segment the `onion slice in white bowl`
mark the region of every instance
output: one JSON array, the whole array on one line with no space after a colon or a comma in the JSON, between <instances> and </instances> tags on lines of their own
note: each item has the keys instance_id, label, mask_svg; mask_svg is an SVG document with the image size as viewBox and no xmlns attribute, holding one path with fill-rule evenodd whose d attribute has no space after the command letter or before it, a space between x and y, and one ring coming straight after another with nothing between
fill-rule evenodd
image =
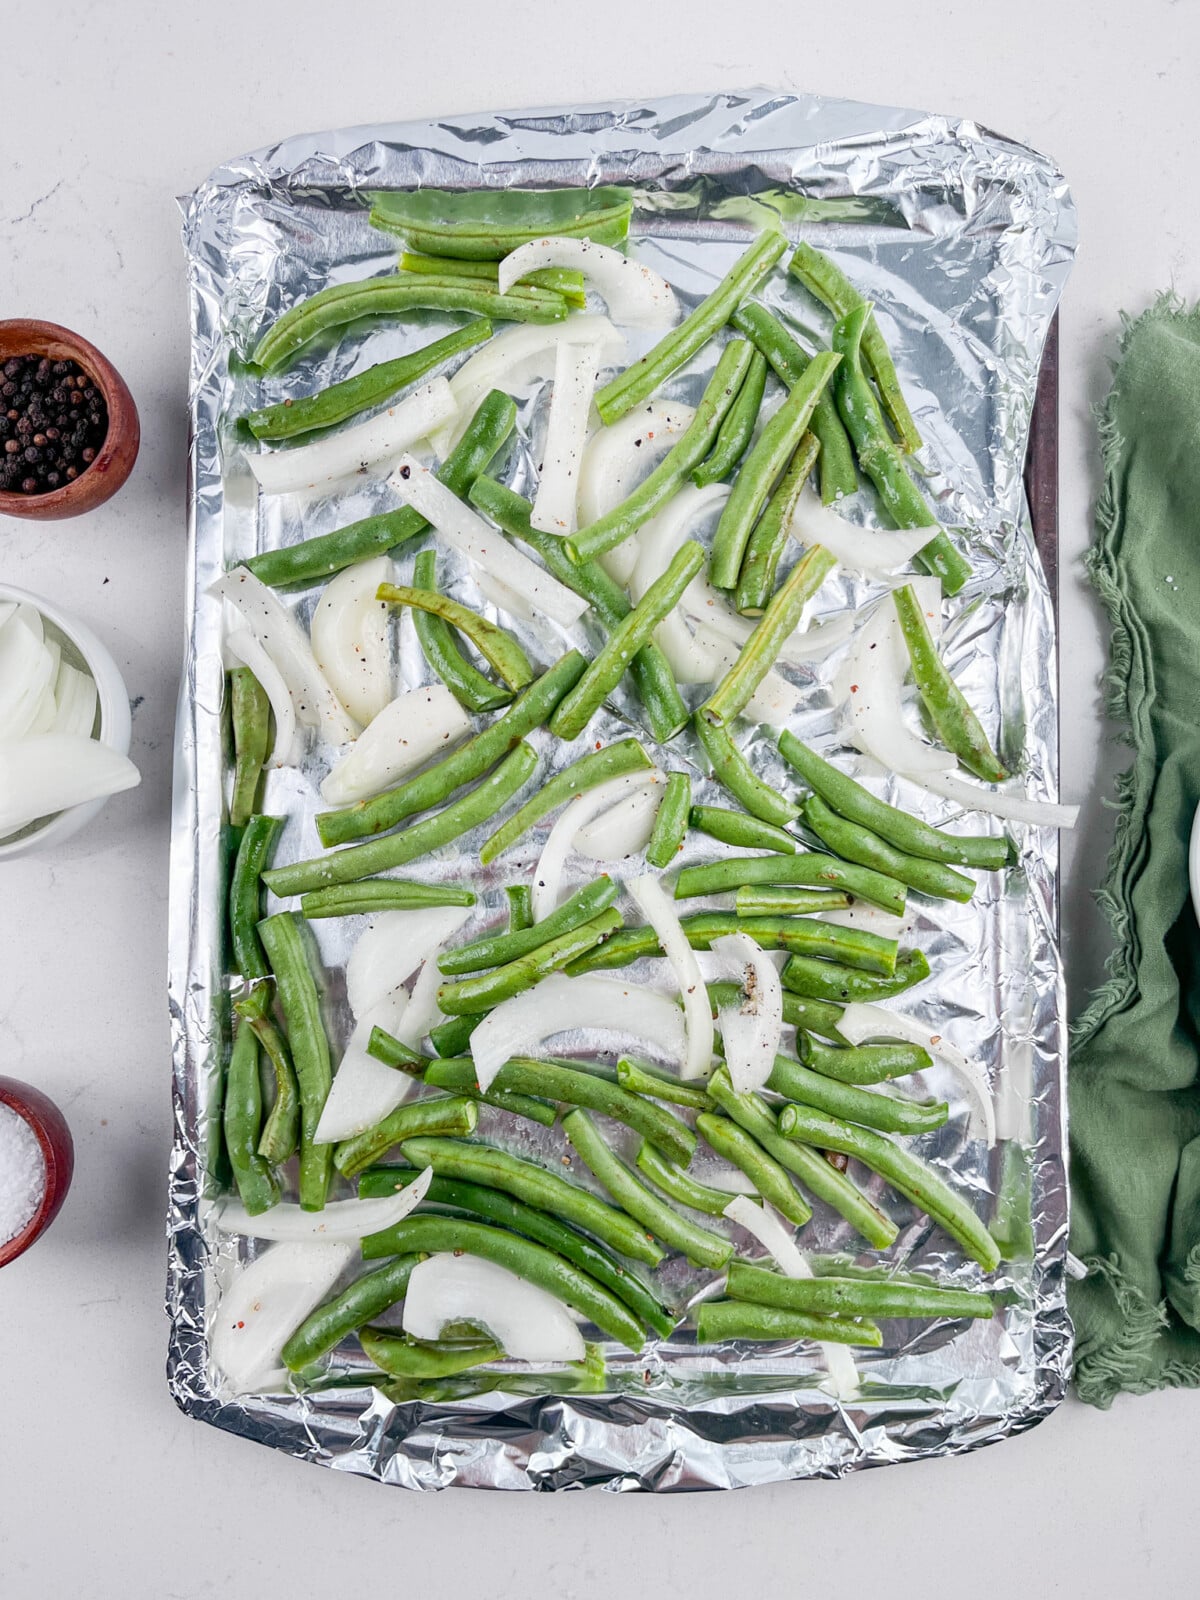
<instances>
[{"instance_id":1,"label":"onion slice in white bowl","mask_svg":"<svg viewBox=\"0 0 1200 1600\"><path fill-rule=\"evenodd\" d=\"M577 493L581 463L586 445L591 407L598 375L599 347L596 343L562 343L557 347L553 388L537 488L529 521L533 529L562 536L577 531Z\"/></svg>"},{"instance_id":2,"label":"onion slice in white bowl","mask_svg":"<svg viewBox=\"0 0 1200 1600\"><path fill-rule=\"evenodd\" d=\"M439 683L400 694L380 711L320 784L321 799L335 808L371 798L408 777L427 762L450 752L473 731L471 720L449 689Z\"/></svg>"},{"instance_id":3,"label":"onion slice in white bowl","mask_svg":"<svg viewBox=\"0 0 1200 1600\"><path fill-rule=\"evenodd\" d=\"M629 882L626 887L657 936L679 987L685 1017L686 1049L680 1075L687 1079L707 1077L712 1065L714 1028L710 1004L695 952L690 945L673 903L654 874L647 874Z\"/></svg>"},{"instance_id":4,"label":"onion slice in white bowl","mask_svg":"<svg viewBox=\"0 0 1200 1600\"><path fill-rule=\"evenodd\" d=\"M142 776L131 760L100 741L81 735L45 733L19 739L0 739L0 838L39 820L75 806L131 789L139 784Z\"/></svg>"},{"instance_id":5,"label":"onion slice in white bowl","mask_svg":"<svg viewBox=\"0 0 1200 1600\"><path fill-rule=\"evenodd\" d=\"M357 1252L347 1242L280 1242L239 1268L217 1305L213 1320L209 1346L211 1363L224 1378L223 1389L236 1395L279 1386L289 1378L281 1364L283 1344L325 1297Z\"/></svg>"},{"instance_id":6,"label":"onion slice in white bowl","mask_svg":"<svg viewBox=\"0 0 1200 1600\"><path fill-rule=\"evenodd\" d=\"M566 1307L545 1290L492 1261L469 1255L446 1253L431 1255L414 1266L405 1294L402 1318L403 1331L416 1339L437 1340L446 1326L465 1321L483 1326L510 1359L554 1363L580 1361L586 1356L583 1337Z\"/></svg>"},{"instance_id":7,"label":"onion slice in white bowl","mask_svg":"<svg viewBox=\"0 0 1200 1600\"><path fill-rule=\"evenodd\" d=\"M658 782L662 777L656 768L613 777L592 790L578 793L567 802L548 835L535 871L532 894L532 909L535 922L541 921L557 908L563 872L577 835L583 827L630 792Z\"/></svg>"},{"instance_id":8,"label":"onion slice in white bowl","mask_svg":"<svg viewBox=\"0 0 1200 1600\"><path fill-rule=\"evenodd\" d=\"M423 907L387 911L378 915L360 936L346 964L346 987L349 1004L356 1018L362 1017L402 983L470 918L471 909L457 907Z\"/></svg>"},{"instance_id":9,"label":"onion slice in white bowl","mask_svg":"<svg viewBox=\"0 0 1200 1600\"><path fill-rule=\"evenodd\" d=\"M526 275L552 266L580 271L606 303L611 316L624 325L652 328L668 328L677 320L679 308L673 288L659 273L616 249L585 239L549 236L520 245L498 263L499 286L502 293Z\"/></svg>"},{"instance_id":10,"label":"onion slice in white bowl","mask_svg":"<svg viewBox=\"0 0 1200 1600\"><path fill-rule=\"evenodd\" d=\"M281 1242L356 1242L370 1234L392 1227L413 1211L427 1193L433 1176L433 1168L428 1168L395 1194L366 1199L352 1199L328 1203L320 1212L307 1211L295 1204L284 1202L257 1216L251 1216L240 1202L225 1199L215 1207L211 1218L221 1232Z\"/></svg>"},{"instance_id":11,"label":"onion slice in white bowl","mask_svg":"<svg viewBox=\"0 0 1200 1600\"><path fill-rule=\"evenodd\" d=\"M52 692L58 662L43 638L40 619L35 612L36 628L25 616L32 608L22 606L14 609L0 629L0 738L20 739L33 730L43 705L46 689Z\"/></svg>"},{"instance_id":12,"label":"onion slice in white bowl","mask_svg":"<svg viewBox=\"0 0 1200 1600\"><path fill-rule=\"evenodd\" d=\"M751 1093L763 1086L772 1073L782 1034L783 1008L781 979L774 963L749 935L735 932L712 941L711 949L740 975L743 997L740 1002L720 1008L718 1019L730 1078L736 1093Z\"/></svg>"},{"instance_id":13,"label":"onion slice in white bowl","mask_svg":"<svg viewBox=\"0 0 1200 1600\"><path fill-rule=\"evenodd\" d=\"M231 659L249 669L267 695L275 721L275 741L269 760L273 766L298 765L304 756L304 738L299 729L295 706L291 691L280 670L256 637L245 626L238 626L226 632L225 649Z\"/></svg>"},{"instance_id":14,"label":"onion slice in white bowl","mask_svg":"<svg viewBox=\"0 0 1200 1600\"><path fill-rule=\"evenodd\" d=\"M94 678L64 662L60 662L55 688L55 716L49 731L86 737L91 737L95 726L98 694Z\"/></svg>"},{"instance_id":15,"label":"onion slice in white bowl","mask_svg":"<svg viewBox=\"0 0 1200 1600\"><path fill-rule=\"evenodd\" d=\"M970 1125L974 1137L983 1138L990 1149L996 1143L996 1127L993 1095L982 1064L968 1058L937 1031L909 1016L891 1012L881 1006L859 1002L846 1005L837 1025L844 1038L852 1045L881 1040L906 1042L922 1047L950 1067L962 1081L972 1102Z\"/></svg>"},{"instance_id":16,"label":"onion slice in white bowl","mask_svg":"<svg viewBox=\"0 0 1200 1600\"><path fill-rule=\"evenodd\" d=\"M310 629L311 646L318 666L349 713L364 726L377 716L393 698L392 666L388 640L389 605L376 599L377 588L390 579L392 567L386 555L349 566L328 583L314 609Z\"/></svg>"}]
</instances>

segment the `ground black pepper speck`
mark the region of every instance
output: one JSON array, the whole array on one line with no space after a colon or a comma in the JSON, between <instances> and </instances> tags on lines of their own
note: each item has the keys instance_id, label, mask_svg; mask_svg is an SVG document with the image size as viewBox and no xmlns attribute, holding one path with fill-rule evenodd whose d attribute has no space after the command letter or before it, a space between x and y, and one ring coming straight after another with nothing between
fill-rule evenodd
<instances>
[{"instance_id":1,"label":"ground black pepper speck","mask_svg":"<svg viewBox=\"0 0 1200 1600\"><path fill-rule=\"evenodd\" d=\"M0 491L34 495L47 493L76 479L95 459L107 433L108 417L104 397L88 375L73 361L55 361L33 354L9 358L0 365Z\"/></svg>"}]
</instances>

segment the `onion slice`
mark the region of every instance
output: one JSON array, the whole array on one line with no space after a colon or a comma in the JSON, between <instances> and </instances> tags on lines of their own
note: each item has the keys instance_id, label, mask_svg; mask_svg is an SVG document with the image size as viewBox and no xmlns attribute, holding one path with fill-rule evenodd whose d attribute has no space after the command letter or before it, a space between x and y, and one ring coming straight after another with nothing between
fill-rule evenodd
<instances>
[{"instance_id":1,"label":"onion slice","mask_svg":"<svg viewBox=\"0 0 1200 1600\"><path fill-rule=\"evenodd\" d=\"M712 1067L714 1028L709 1000L695 952L689 943L672 900L654 874L646 874L629 882L626 887L657 936L678 984L684 1011L686 1034L686 1051L680 1074L685 1079L706 1078Z\"/></svg>"},{"instance_id":2,"label":"onion slice","mask_svg":"<svg viewBox=\"0 0 1200 1600\"><path fill-rule=\"evenodd\" d=\"M281 1352L286 1341L329 1292L356 1252L347 1242L304 1242L280 1243L239 1268L217 1306L212 1323L209 1348L212 1364L225 1379L224 1387L235 1395L285 1384L288 1375L281 1365Z\"/></svg>"},{"instance_id":3,"label":"onion slice","mask_svg":"<svg viewBox=\"0 0 1200 1600\"><path fill-rule=\"evenodd\" d=\"M89 674L82 672L65 662L60 662L55 688L55 709L53 722L49 731L91 738L95 726L98 697L95 681Z\"/></svg>"},{"instance_id":4,"label":"onion slice","mask_svg":"<svg viewBox=\"0 0 1200 1600\"><path fill-rule=\"evenodd\" d=\"M393 1031L395 1038L415 1051L432 1028L444 1019L437 1003L437 994L443 980L432 951L423 964L413 985L404 1017Z\"/></svg>"},{"instance_id":5,"label":"onion slice","mask_svg":"<svg viewBox=\"0 0 1200 1600\"><path fill-rule=\"evenodd\" d=\"M427 762L446 754L471 733L472 722L450 690L440 683L404 693L385 706L369 723L352 746L321 783L320 790L324 802L336 808L368 799L408 777Z\"/></svg>"},{"instance_id":6,"label":"onion slice","mask_svg":"<svg viewBox=\"0 0 1200 1600\"><path fill-rule=\"evenodd\" d=\"M751 1093L762 1087L770 1076L780 1047L783 1018L782 986L778 970L767 954L745 932L721 936L712 942L711 949L741 971L744 998L739 1004L720 1007L718 1020L731 1081L737 1093Z\"/></svg>"},{"instance_id":7,"label":"onion slice","mask_svg":"<svg viewBox=\"0 0 1200 1600\"><path fill-rule=\"evenodd\" d=\"M864 623L852 648L845 670L851 733L855 746L878 761L885 770L910 776L949 772L957 765L952 753L927 743L910 730L905 720L901 689L910 663L893 605L885 599Z\"/></svg>"},{"instance_id":8,"label":"onion slice","mask_svg":"<svg viewBox=\"0 0 1200 1600\"><path fill-rule=\"evenodd\" d=\"M777 728L788 725L800 698L800 692L772 668L768 670L741 714L753 722L763 722ZM735 664L745 646L739 647L707 622L696 627L695 644L707 652L712 663L712 677L724 676Z\"/></svg>"},{"instance_id":9,"label":"onion slice","mask_svg":"<svg viewBox=\"0 0 1200 1600\"><path fill-rule=\"evenodd\" d=\"M797 502L788 525L788 533L803 546L821 544L845 567L867 574L888 573L909 565L918 552L928 544L937 531L928 527L892 531L858 526L823 504L812 488L805 488Z\"/></svg>"},{"instance_id":10,"label":"onion slice","mask_svg":"<svg viewBox=\"0 0 1200 1600\"><path fill-rule=\"evenodd\" d=\"M673 288L660 274L618 250L586 239L553 236L527 242L505 256L499 264L499 286L502 293L529 273L551 267L560 267L580 271L606 303L610 313L621 324L650 328L670 328L678 317L679 306Z\"/></svg>"},{"instance_id":11,"label":"onion slice","mask_svg":"<svg viewBox=\"0 0 1200 1600\"><path fill-rule=\"evenodd\" d=\"M952 1069L963 1082L973 1103L970 1115L970 1127L974 1137L985 1139L989 1149L996 1144L996 1128L993 1096L982 1064L968 1058L939 1033L908 1016L892 1012L881 1006L856 1002L847 1006L837 1024L839 1030L852 1046L871 1040L895 1040L914 1044L924 1048Z\"/></svg>"},{"instance_id":12,"label":"onion slice","mask_svg":"<svg viewBox=\"0 0 1200 1600\"><path fill-rule=\"evenodd\" d=\"M258 454L248 453L246 458L263 494L321 493L349 478L389 466L399 455L456 417L458 409L448 381L439 375L375 417L306 445Z\"/></svg>"},{"instance_id":13,"label":"onion slice","mask_svg":"<svg viewBox=\"0 0 1200 1600\"><path fill-rule=\"evenodd\" d=\"M426 1168L410 1183L393 1195L367 1199L352 1199L329 1203L319 1212L306 1211L296 1204L282 1203L257 1216L251 1216L239 1202L226 1199L215 1208L212 1219L221 1232L283 1242L324 1241L353 1243L372 1233L390 1228L412 1212L428 1192L433 1173L432 1168Z\"/></svg>"},{"instance_id":14,"label":"onion slice","mask_svg":"<svg viewBox=\"0 0 1200 1600\"><path fill-rule=\"evenodd\" d=\"M1071 829L1076 826L1080 807L1037 800L991 788L966 780L953 773L903 773L912 781L929 792L950 800L966 809L984 812L1005 820L1050 828Z\"/></svg>"},{"instance_id":15,"label":"onion slice","mask_svg":"<svg viewBox=\"0 0 1200 1600\"><path fill-rule=\"evenodd\" d=\"M589 442L581 461L577 507L579 527L587 527L625 499L686 430L695 416L693 408L679 402L659 402L644 404L610 426L598 429ZM618 582L627 584L637 562L639 539L629 539L601 559L606 571Z\"/></svg>"},{"instance_id":16,"label":"onion slice","mask_svg":"<svg viewBox=\"0 0 1200 1600\"><path fill-rule=\"evenodd\" d=\"M414 1267L406 1289L402 1319L403 1330L415 1339L436 1340L447 1326L465 1321L482 1325L510 1359L553 1363L581 1361L585 1355L584 1339L566 1307L545 1290L488 1259L445 1252L429 1256Z\"/></svg>"},{"instance_id":17,"label":"onion slice","mask_svg":"<svg viewBox=\"0 0 1200 1600\"><path fill-rule=\"evenodd\" d=\"M372 1029L377 1026L396 1037L408 1006L408 994L399 986L359 1017L351 1034L327 1095L313 1138L313 1144L335 1143L373 1127L412 1094L417 1082L409 1073L389 1066L370 1055L368 1048Z\"/></svg>"},{"instance_id":18,"label":"onion slice","mask_svg":"<svg viewBox=\"0 0 1200 1600\"><path fill-rule=\"evenodd\" d=\"M360 936L346 964L346 991L351 1010L356 1018L361 1018L401 984L470 918L471 909L456 907L422 907L387 911L378 915Z\"/></svg>"},{"instance_id":19,"label":"onion slice","mask_svg":"<svg viewBox=\"0 0 1200 1600\"><path fill-rule=\"evenodd\" d=\"M565 536L577 530L577 495L580 467L587 439L591 407L598 375L599 347L594 343L572 344L562 342L557 348L553 389L537 489L530 518L533 529Z\"/></svg>"},{"instance_id":20,"label":"onion slice","mask_svg":"<svg viewBox=\"0 0 1200 1600\"><path fill-rule=\"evenodd\" d=\"M392 666L388 638L391 607L375 598L379 585L389 580L392 565L386 556L348 566L327 585L315 607L310 628L311 645L317 664L343 705L359 723L366 725L382 711L393 698Z\"/></svg>"},{"instance_id":21,"label":"onion slice","mask_svg":"<svg viewBox=\"0 0 1200 1600\"><path fill-rule=\"evenodd\" d=\"M577 835L583 827L630 792L659 781L662 776L656 768L622 775L611 779L591 790L576 794L563 808L550 831L535 870L532 894L532 909L535 922L542 920L557 908L563 871Z\"/></svg>"},{"instance_id":22,"label":"onion slice","mask_svg":"<svg viewBox=\"0 0 1200 1600\"><path fill-rule=\"evenodd\" d=\"M656 786L648 785L635 790L577 833L574 842L575 851L594 860L610 862L626 858L643 851L650 841L661 798Z\"/></svg>"},{"instance_id":23,"label":"onion slice","mask_svg":"<svg viewBox=\"0 0 1200 1600\"><path fill-rule=\"evenodd\" d=\"M40 617L35 613L36 629L28 621L25 614L33 608L22 606L13 611L0 629L0 739L21 739L34 730L43 710L45 693L49 688L51 696L58 663L55 655L43 640Z\"/></svg>"},{"instance_id":24,"label":"onion slice","mask_svg":"<svg viewBox=\"0 0 1200 1600\"><path fill-rule=\"evenodd\" d=\"M109 746L85 736L45 732L28 738L0 739L0 838L39 820L75 806L131 789L139 784L142 777L133 762Z\"/></svg>"}]
</instances>

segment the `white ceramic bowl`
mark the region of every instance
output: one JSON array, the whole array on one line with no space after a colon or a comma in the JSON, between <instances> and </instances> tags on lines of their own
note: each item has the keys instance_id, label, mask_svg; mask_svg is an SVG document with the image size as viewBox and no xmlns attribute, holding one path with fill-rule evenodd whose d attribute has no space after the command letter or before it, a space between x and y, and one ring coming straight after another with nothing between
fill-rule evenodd
<instances>
[{"instance_id":1,"label":"white ceramic bowl","mask_svg":"<svg viewBox=\"0 0 1200 1600\"><path fill-rule=\"evenodd\" d=\"M1198 806L1194 817L1190 840L1189 859L1189 873L1192 901L1196 917L1200 922L1200 806Z\"/></svg>"},{"instance_id":2,"label":"white ceramic bowl","mask_svg":"<svg viewBox=\"0 0 1200 1600\"><path fill-rule=\"evenodd\" d=\"M98 738L117 752L127 756L131 741L131 717L128 693L120 672L109 652L90 630L51 601L17 587L0 583L0 601L15 601L33 606L53 629L73 646L96 684L99 716ZM103 797L62 811L9 841L0 841L0 861L56 847L79 832L99 814L107 800Z\"/></svg>"}]
</instances>

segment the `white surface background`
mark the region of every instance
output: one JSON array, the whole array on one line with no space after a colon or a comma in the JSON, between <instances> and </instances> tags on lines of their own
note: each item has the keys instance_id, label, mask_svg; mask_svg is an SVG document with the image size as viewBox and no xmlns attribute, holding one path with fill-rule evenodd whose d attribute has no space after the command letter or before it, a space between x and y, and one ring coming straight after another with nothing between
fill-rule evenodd
<instances>
[{"instance_id":1,"label":"white surface background","mask_svg":"<svg viewBox=\"0 0 1200 1600\"><path fill-rule=\"evenodd\" d=\"M1164 1584L1193 1594L1200 1396L1172 1394L1120 1402L1105 1416L1070 1402L1036 1432L965 1458L725 1496L407 1496L291 1461L181 1417L164 1387L163 1218L170 1104L165 958L171 740L183 636L187 311L175 200L222 160L295 131L495 107L577 103L760 83L968 116L1052 154L1067 173L1079 207L1083 244L1063 310L1062 607L1064 798L1085 801L1083 828L1067 855L1066 937L1075 1011L1106 943L1090 898L1109 837L1097 784L1105 747L1095 682L1104 661L1097 612L1078 576L1098 477L1090 408L1102 395L1122 308L1136 313L1161 286L1200 293L1200 211L1195 202L1200 17L1186 0L971 3L862 0L847 8L700 0L674 8L626 0L405 5L403 0L175 0L44 1L0 12L0 315L49 317L89 334L122 369L142 410L143 449L132 483L104 510L74 523L0 522L0 577L59 598L111 643L135 699L134 752L145 781L53 862L34 857L0 867L0 1070L38 1082L62 1104L74 1128L78 1166L72 1197L50 1236L0 1279L0 1593L8 1600L47 1595L156 1600L240 1593L388 1593L591 1596L851 1592L876 1584L896 1600L981 1589L1104 1599Z\"/></svg>"}]
</instances>

